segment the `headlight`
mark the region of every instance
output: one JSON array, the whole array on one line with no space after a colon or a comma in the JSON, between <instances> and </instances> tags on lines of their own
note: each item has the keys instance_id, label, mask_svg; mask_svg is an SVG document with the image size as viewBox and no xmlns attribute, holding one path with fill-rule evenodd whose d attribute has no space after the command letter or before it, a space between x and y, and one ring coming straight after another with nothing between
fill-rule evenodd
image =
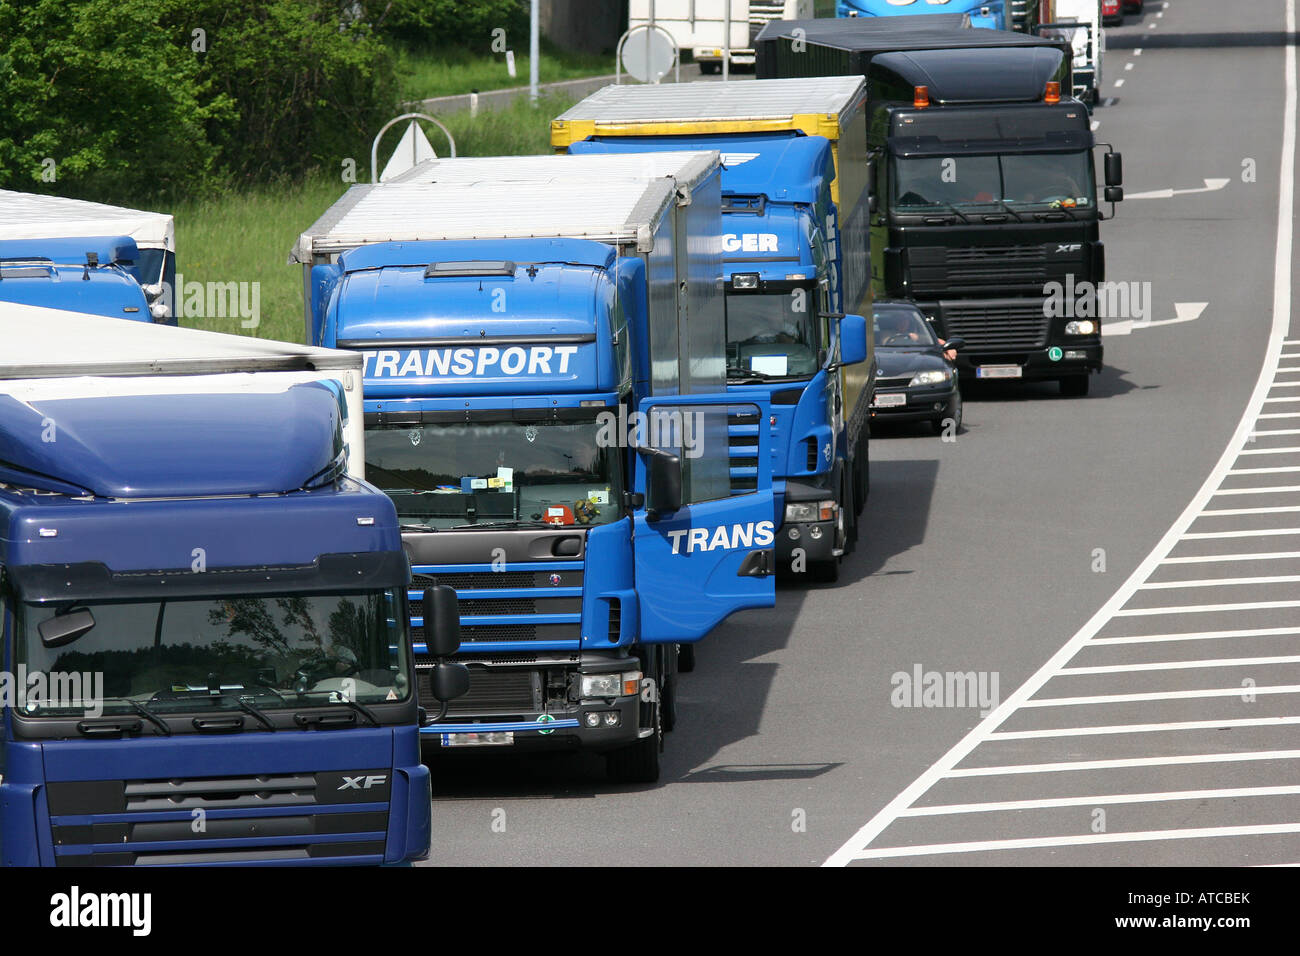
<instances>
[{"instance_id":1,"label":"headlight","mask_svg":"<svg viewBox=\"0 0 1300 956\"><path fill-rule=\"evenodd\" d=\"M581 698L610 698L622 696L632 696L638 694L640 690L641 671L634 672L581 675L580 694Z\"/></svg>"},{"instance_id":2,"label":"headlight","mask_svg":"<svg viewBox=\"0 0 1300 956\"><path fill-rule=\"evenodd\" d=\"M1097 323L1091 320L1069 321L1065 327L1065 334L1070 335L1088 335L1095 334L1098 330Z\"/></svg>"},{"instance_id":3,"label":"headlight","mask_svg":"<svg viewBox=\"0 0 1300 956\"><path fill-rule=\"evenodd\" d=\"M913 377L909 383L910 386L918 386L943 384L949 381L951 377L951 371L946 370L935 370L919 372Z\"/></svg>"},{"instance_id":4,"label":"headlight","mask_svg":"<svg viewBox=\"0 0 1300 956\"><path fill-rule=\"evenodd\" d=\"M786 523L825 521L833 520L835 513L835 500L824 500L816 502L787 503L785 513L785 519Z\"/></svg>"}]
</instances>

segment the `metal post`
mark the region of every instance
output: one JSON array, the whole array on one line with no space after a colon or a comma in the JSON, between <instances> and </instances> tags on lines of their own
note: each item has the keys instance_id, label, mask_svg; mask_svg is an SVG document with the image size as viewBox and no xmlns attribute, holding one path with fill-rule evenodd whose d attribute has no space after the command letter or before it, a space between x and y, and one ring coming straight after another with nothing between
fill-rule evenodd
<instances>
[{"instance_id":1,"label":"metal post","mask_svg":"<svg viewBox=\"0 0 1300 956\"><path fill-rule=\"evenodd\" d=\"M725 11L724 18L724 35L722 69L722 75L724 83L729 81L730 42L731 20L731 0L724 0Z\"/></svg>"},{"instance_id":2,"label":"metal post","mask_svg":"<svg viewBox=\"0 0 1300 956\"><path fill-rule=\"evenodd\" d=\"M530 102L535 105L539 97L539 0L531 0L530 9L530 65L529 72L530 94Z\"/></svg>"},{"instance_id":3,"label":"metal post","mask_svg":"<svg viewBox=\"0 0 1300 956\"><path fill-rule=\"evenodd\" d=\"M645 45L645 59L647 74L649 76L649 65L651 61L652 37L654 32L655 20L655 0L649 0L649 10L648 27L645 31L646 36ZM658 77L653 82L658 84Z\"/></svg>"}]
</instances>

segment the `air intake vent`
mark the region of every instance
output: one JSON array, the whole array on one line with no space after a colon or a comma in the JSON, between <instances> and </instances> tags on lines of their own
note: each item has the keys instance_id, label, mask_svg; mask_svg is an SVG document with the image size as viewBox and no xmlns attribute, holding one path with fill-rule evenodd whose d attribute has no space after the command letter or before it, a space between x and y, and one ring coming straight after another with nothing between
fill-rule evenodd
<instances>
[{"instance_id":1,"label":"air intake vent","mask_svg":"<svg viewBox=\"0 0 1300 956\"><path fill-rule=\"evenodd\" d=\"M609 616L608 639L610 643L618 643L621 633L621 600L617 598L612 598L609 602L610 607Z\"/></svg>"},{"instance_id":2,"label":"air intake vent","mask_svg":"<svg viewBox=\"0 0 1300 956\"><path fill-rule=\"evenodd\" d=\"M818 467L818 444L816 438L808 438L804 440L807 447L806 460L806 470L810 472L816 472Z\"/></svg>"}]
</instances>

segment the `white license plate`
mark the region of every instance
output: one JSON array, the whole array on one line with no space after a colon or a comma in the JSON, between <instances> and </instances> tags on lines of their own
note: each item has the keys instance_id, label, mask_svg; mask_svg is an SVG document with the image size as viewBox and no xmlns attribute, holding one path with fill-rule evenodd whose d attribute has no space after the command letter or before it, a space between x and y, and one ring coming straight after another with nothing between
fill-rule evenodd
<instances>
[{"instance_id":1,"label":"white license plate","mask_svg":"<svg viewBox=\"0 0 1300 956\"><path fill-rule=\"evenodd\" d=\"M907 394L899 393L876 394L871 406L877 408L903 406L907 404Z\"/></svg>"},{"instance_id":2,"label":"white license plate","mask_svg":"<svg viewBox=\"0 0 1300 956\"><path fill-rule=\"evenodd\" d=\"M976 367L976 378L1021 378L1024 370L1018 365L988 365Z\"/></svg>"},{"instance_id":3,"label":"white license plate","mask_svg":"<svg viewBox=\"0 0 1300 956\"><path fill-rule=\"evenodd\" d=\"M505 746L512 745L514 741L514 732L492 731L494 732L454 733L446 733L441 735L442 747L489 746Z\"/></svg>"}]
</instances>

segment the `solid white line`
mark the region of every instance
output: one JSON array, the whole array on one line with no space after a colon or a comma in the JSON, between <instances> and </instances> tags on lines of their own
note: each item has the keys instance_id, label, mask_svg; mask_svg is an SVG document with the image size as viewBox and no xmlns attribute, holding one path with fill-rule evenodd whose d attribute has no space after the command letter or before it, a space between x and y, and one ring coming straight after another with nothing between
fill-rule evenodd
<instances>
[{"instance_id":1,"label":"solid white line","mask_svg":"<svg viewBox=\"0 0 1300 956\"><path fill-rule=\"evenodd\" d=\"M1144 767L1246 762L1300 759L1300 750L1230 752L1226 753L1107 759L1082 761L1073 761L1039 764L1020 764L952 769L944 774L943 778L975 777L1067 772L1082 770L1125 769Z\"/></svg>"},{"instance_id":2,"label":"solid white line","mask_svg":"<svg viewBox=\"0 0 1300 956\"><path fill-rule=\"evenodd\" d=\"M1231 509L1204 510L1199 517L1237 516L1247 515L1285 513L1300 511L1300 506L1281 506L1277 507Z\"/></svg>"},{"instance_id":3,"label":"solid white line","mask_svg":"<svg viewBox=\"0 0 1300 956\"><path fill-rule=\"evenodd\" d=\"M1300 794L1300 786L1283 786L1117 794L1096 795L980 803L923 806L910 808L900 815L906 817L932 816L1013 810L1055 808L1104 804L1128 804L1264 796L1279 796Z\"/></svg>"},{"instance_id":4,"label":"solid white line","mask_svg":"<svg viewBox=\"0 0 1300 956\"><path fill-rule=\"evenodd\" d=\"M1107 833L1036 838L1027 838L916 846L892 847L866 850L854 855L853 859L861 860L1002 850L1187 839L1300 833L1300 823L1271 824Z\"/></svg>"},{"instance_id":5,"label":"solid white line","mask_svg":"<svg viewBox=\"0 0 1300 956\"><path fill-rule=\"evenodd\" d=\"M1243 718L1140 724L1119 725L999 732L990 735L990 741L1007 740L1049 739L1065 737L1162 732L1183 730L1220 729L1231 727L1289 725L1300 723L1300 717Z\"/></svg>"},{"instance_id":6,"label":"solid white line","mask_svg":"<svg viewBox=\"0 0 1300 956\"><path fill-rule=\"evenodd\" d=\"M1291 473L1300 472L1300 466L1277 466L1273 467L1236 469L1230 469L1226 474L1231 475L1274 474L1283 473Z\"/></svg>"},{"instance_id":7,"label":"solid white line","mask_svg":"<svg viewBox=\"0 0 1300 956\"><path fill-rule=\"evenodd\" d=\"M1300 685L1278 685L1266 687L1246 686L1177 691L1152 692L1060 698L1036 699L1024 702L1021 707L1054 707L1167 700L1198 699L1225 697L1243 697L1247 695L1281 695L1300 694Z\"/></svg>"},{"instance_id":8,"label":"solid white line","mask_svg":"<svg viewBox=\"0 0 1300 956\"><path fill-rule=\"evenodd\" d=\"M1240 455L1294 454L1300 452L1300 447L1294 446L1287 446L1285 447L1254 449L1247 449L1242 451Z\"/></svg>"},{"instance_id":9,"label":"solid white line","mask_svg":"<svg viewBox=\"0 0 1300 956\"><path fill-rule=\"evenodd\" d=\"M1300 575L1279 575L1275 576L1262 576L1214 579L1201 579L1181 581L1167 581L1147 583L1140 586L1140 590L1158 590L1205 587L1222 587L1261 584L1294 583L1300 582Z\"/></svg>"},{"instance_id":10,"label":"solid white line","mask_svg":"<svg viewBox=\"0 0 1300 956\"><path fill-rule=\"evenodd\" d=\"M1262 414L1257 417L1260 419L1270 419L1293 418L1300 417L1300 412L1295 412L1293 413L1272 413Z\"/></svg>"},{"instance_id":11,"label":"solid white line","mask_svg":"<svg viewBox=\"0 0 1300 956\"><path fill-rule=\"evenodd\" d=\"M1243 666L1253 666L1269 664L1279 664L1300 663L1300 655L1239 658L1205 659L1186 661L1166 661L1131 664L1087 666L1065 668L1058 672L1058 676L1118 673Z\"/></svg>"},{"instance_id":12,"label":"solid white line","mask_svg":"<svg viewBox=\"0 0 1300 956\"><path fill-rule=\"evenodd\" d=\"M1300 551L1287 552L1250 553L1242 554L1224 554L1201 556L1194 556L1165 559L1164 564L1179 564L1210 563L1261 560L1279 560L1300 558Z\"/></svg>"},{"instance_id":13,"label":"solid white line","mask_svg":"<svg viewBox=\"0 0 1300 956\"><path fill-rule=\"evenodd\" d=\"M1269 387L1273 389L1300 387L1300 382L1275 382Z\"/></svg>"},{"instance_id":14,"label":"solid white line","mask_svg":"<svg viewBox=\"0 0 1300 956\"><path fill-rule=\"evenodd\" d=\"M1221 639L1241 637L1262 637L1300 634L1300 627L1275 627L1271 628L1219 630L1192 632L1179 632L1160 634L1116 637L1108 638L1094 638L1089 644L1096 645L1110 645L1173 642L1179 641Z\"/></svg>"},{"instance_id":15,"label":"solid white line","mask_svg":"<svg viewBox=\"0 0 1300 956\"><path fill-rule=\"evenodd\" d=\"M1300 486L1267 486L1269 487L1228 489L1220 489L1215 492L1215 496L1233 495L1286 493L1300 491Z\"/></svg>"},{"instance_id":16,"label":"solid white line","mask_svg":"<svg viewBox=\"0 0 1300 956\"><path fill-rule=\"evenodd\" d=\"M1131 575L1079 631L991 713L879 811L826 860L824 865L844 865L851 861L923 793L947 775L1025 701L1037 691L1116 615L1175 546L1206 506L1246 442L1269 391L1269 384L1290 325L1292 238L1294 206L1293 179L1296 133L1296 47L1289 45L1285 57L1285 104L1282 110L1283 135L1280 162L1280 193L1274 269L1274 296L1268 344L1254 389L1236 428L1206 480L1170 528ZM1295 0L1286 0L1286 34L1295 33Z\"/></svg>"},{"instance_id":17,"label":"solid white line","mask_svg":"<svg viewBox=\"0 0 1300 956\"><path fill-rule=\"evenodd\" d=\"M1270 601L1245 603L1158 607L1154 608L1126 609L1114 612L1116 617L1146 616L1169 614L1206 613L1224 611L1232 611L1300 607L1300 601Z\"/></svg>"},{"instance_id":18,"label":"solid white line","mask_svg":"<svg viewBox=\"0 0 1300 956\"><path fill-rule=\"evenodd\" d=\"M1213 539L1251 537L1265 537L1295 535L1300 534L1300 528L1281 528L1279 529L1256 529L1232 531L1214 532L1188 533L1183 536L1183 540Z\"/></svg>"},{"instance_id":19,"label":"solid white line","mask_svg":"<svg viewBox=\"0 0 1300 956\"><path fill-rule=\"evenodd\" d=\"M1295 435L1300 434L1300 429L1273 429L1271 430L1263 430L1252 432L1253 437L1276 435Z\"/></svg>"}]
</instances>

